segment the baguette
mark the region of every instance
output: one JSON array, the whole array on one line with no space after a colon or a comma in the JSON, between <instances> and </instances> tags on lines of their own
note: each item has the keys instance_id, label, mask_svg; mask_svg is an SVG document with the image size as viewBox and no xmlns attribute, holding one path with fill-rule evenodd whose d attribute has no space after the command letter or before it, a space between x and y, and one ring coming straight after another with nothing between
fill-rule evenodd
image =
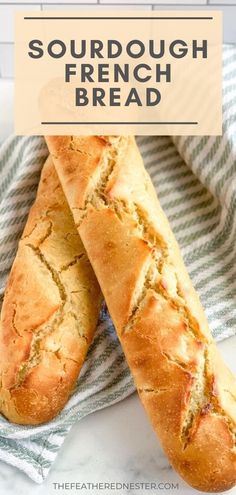
<instances>
[{"instance_id":1,"label":"baguette","mask_svg":"<svg viewBox=\"0 0 236 495\"><path fill-rule=\"evenodd\" d=\"M7 284L1 315L0 348L0 371L1 377L0 400L0 412L14 423L35 425L48 421L58 414L65 404L73 388L85 358L89 345L93 338L100 310L101 292L77 231L51 159L47 159L43 169L36 200L30 212Z\"/></svg>"},{"instance_id":2,"label":"baguette","mask_svg":"<svg viewBox=\"0 0 236 495\"><path fill-rule=\"evenodd\" d=\"M141 400L171 463L181 476L194 488L205 491L214 492L226 490L234 486L236 481L236 450L235 446L236 422L236 386L234 378L223 362L211 335L203 309L185 268L178 246L167 219L161 208L133 137L68 137L46 137L54 163L81 237L102 290L133 376Z\"/></svg>"}]
</instances>

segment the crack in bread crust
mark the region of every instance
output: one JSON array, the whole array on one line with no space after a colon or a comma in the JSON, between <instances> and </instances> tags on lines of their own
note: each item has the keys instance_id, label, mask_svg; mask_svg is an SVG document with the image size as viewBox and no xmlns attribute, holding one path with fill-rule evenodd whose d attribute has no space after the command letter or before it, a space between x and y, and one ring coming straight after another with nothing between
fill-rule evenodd
<instances>
[{"instance_id":1,"label":"crack in bread crust","mask_svg":"<svg viewBox=\"0 0 236 495\"><path fill-rule=\"evenodd\" d=\"M183 449L185 449L191 440L191 436L197 421L199 415L209 402L210 398L209 391L209 384L207 380L207 351L205 347L202 361L199 366L196 375L193 379L193 383L187 410L183 421L181 434L181 438L183 443Z\"/></svg>"},{"instance_id":2,"label":"crack in bread crust","mask_svg":"<svg viewBox=\"0 0 236 495\"><path fill-rule=\"evenodd\" d=\"M149 388L139 388L137 389L139 394L145 393L149 393L160 394L163 392L166 392L170 390L170 388L162 387L161 387L157 389Z\"/></svg>"},{"instance_id":3,"label":"crack in bread crust","mask_svg":"<svg viewBox=\"0 0 236 495\"><path fill-rule=\"evenodd\" d=\"M47 229L45 233L42 237L38 242L38 246L40 246L46 239L50 237L52 233L53 225L52 221L47 217L47 212L41 215L40 215L37 221L34 225L31 230L28 234L23 233L22 237L20 242L27 240L25 239L30 239L37 228L38 227L38 223L41 222L48 221L49 224Z\"/></svg>"},{"instance_id":4,"label":"crack in bread crust","mask_svg":"<svg viewBox=\"0 0 236 495\"><path fill-rule=\"evenodd\" d=\"M16 312L16 308L14 304L14 307L12 315L12 326L17 336L21 337L21 335L19 331L16 326L15 322Z\"/></svg>"},{"instance_id":5,"label":"crack in bread crust","mask_svg":"<svg viewBox=\"0 0 236 495\"><path fill-rule=\"evenodd\" d=\"M80 261L82 257L85 257L85 253L80 253L82 254L77 255L69 262L61 267L59 272L60 274L64 271L68 270L71 267L75 265Z\"/></svg>"},{"instance_id":6,"label":"crack in bread crust","mask_svg":"<svg viewBox=\"0 0 236 495\"><path fill-rule=\"evenodd\" d=\"M51 235L53 230L53 224L51 220L49 220L49 224L47 230L45 234L40 240L38 244L38 247L42 245Z\"/></svg>"},{"instance_id":7,"label":"crack in bread crust","mask_svg":"<svg viewBox=\"0 0 236 495\"><path fill-rule=\"evenodd\" d=\"M40 344L45 336L54 331L55 328L62 323L63 317L61 313L57 312L56 314L52 316L51 320L47 321L46 327L44 323L38 327L37 332L33 333L30 349L28 358L22 363L18 371L18 376L17 374L16 383L10 389L11 391L17 389L23 384L26 377L32 369L40 363L41 359L41 353L42 349Z\"/></svg>"},{"instance_id":8,"label":"crack in bread crust","mask_svg":"<svg viewBox=\"0 0 236 495\"><path fill-rule=\"evenodd\" d=\"M140 287L139 292L136 296L135 302L131 310L129 321L123 329L121 335L131 330L135 323L147 293L149 289L159 294L171 303L182 316L187 325L187 329L194 339L201 342L204 346L203 361L200 365L193 379L193 383L185 416L181 433L181 437L184 450L191 440L191 435L197 422L199 416L207 405L212 409L212 395L210 392L210 384L207 348L209 342L207 337L202 333L197 321L194 319L185 303L184 297L179 287L177 278L175 273L175 297L169 295L167 289L161 285L160 280L166 266L169 266L174 272L174 268L171 263L169 253L169 247L162 236L157 232L148 219L148 215L141 206L134 202L127 202L124 200L112 199L107 195L106 190L112 175L115 173L120 154L125 152L126 140L120 137L103 155L98 174L99 179L96 180L96 185L86 197L81 220L77 226L78 228L89 211L91 206L97 210L104 208L109 208L117 215L120 221L125 222L127 218L137 221L133 232L149 244L152 250L150 263L147 268L142 287ZM166 358L185 370L188 367L182 362L173 358L165 353ZM222 411L215 397L214 413L219 413L224 418ZM227 422L232 435L235 435L230 422Z\"/></svg>"},{"instance_id":9,"label":"crack in bread crust","mask_svg":"<svg viewBox=\"0 0 236 495\"><path fill-rule=\"evenodd\" d=\"M0 347L2 355L0 370L0 410L8 419L20 424L40 424L53 418L64 406L79 374L95 330L99 315L101 300L101 292L74 223L73 218L51 159L49 157L43 169L35 202L31 209L21 240L5 293L1 318L1 332Z\"/></svg>"},{"instance_id":10,"label":"crack in bread crust","mask_svg":"<svg viewBox=\"0 0 236 495\"><path fill-rule=\"evenodd\" d=\"M44 265L51 275L53 281L57 287L61 298L61 305L59 309L51 318L45 326L44 322L37 327L37 331L33 335L29 355L26 361L23 362L18 372L16 383L11 389L12 390L20 387L31 369L38 365L41 359L41 355L42 351L47 352L48 350L41 347L41 343L44 337L50 333L51 333L62 324L65 317L64 310L68 297L66 290L61 281L59 275L62 271L66 271L70 267L76 264L85 254L83 253L77 256L65 266L61 268L60 272L58 272L49 264L39 247L36 247L31 244L26 244L26 246L33 250L34 253ZM77 315L71 311L67 311L66 314L72 316L76 323L78 320ZM83 339L88 343L88 337L81 332L78 332L78 336ZM54 352L56 356L58 350ZM43 238L48 238L48 235Z\"/></svg>"},{"instance_id":11,"label":"crack in bread crust","mask_svg":"<svg viewBox=\"0 0 236 495\"><path fill-rule=\"evenodd\" d=\"M37 332L34 333L32 339L28 359L20 366L16 383L11 389L12 390L20 387L24 381L27 375L31 369L39 364L41 351L40 346L43 337L54 330L56 326L58 326L62 323L63 319L63 310L67 297L66 291L60 279L57 271L53 269L46 259L39 247L35 247L33 244L27 243L26 247L30 248L47 270L50 273L51 277L57 288L61 299L61 305L58 311L52 317L47 323L46 327L44 322L37 327ZM45 235L40 239L39 246L52 234L52 222L50 222L50 226L47 230Z\"/></svg>"},{"instance_id":12,"label":"crack in bread crust","mask_svg":"<svg viewBox=\"0 0 236 495\"><path fill-rule=\"evenodd\" d=\"M68 138L54 137L47 138L49 148L56 156L55 164L77 227L99 280L138 389L144 405L170 459L181 475L197 489L209 491L221 491L231 487L235 479L235 432L233 404L224 400L222 383L217 366L217 354L213 349L206 319L189 279L169 225L154 194L150 179L144 170L142 160L132 137L120 137L115 140L106 140L110 145L97 144L98 135L74 138L73 154L61 149L63 145L68 146ZM80 153L80 146L83 151L90 150L92 155L87 161ZM221 461L219 437L225 444ZM214 378L218 383L218 391L214 392ZM235 394L226 393L232 401ZM79 190L82 194L80 198L75 193Z\"/></svg>"},{"instance_id":13,"label":"crack in bread crust","mask_svg":"<svg viewBox=\"0 0 236 495\"><path fill-rule=\"evenodd\" d=\"M52 267L46 259L39 247L35 247L34 245L30 244L26 244L26 246L30 248L39 259L49 272L51 275L53 281L57 287L57 288L59 292L62 303L62 305L66 302L67 298L66 290L65 289L60 279L58 272L52 268Z\"/></svg>"},{"instance_id":14,"label":"crack in bread crust","mask_svg":"<svg viewBox=\"0 0 236 495\"><path fill-rule=\"evenodd\" d=\"M105 193L105 190L108 182L114 171L119 151L119 147L118 145L121 139L122 138L117 138L114 145L107 150L103 157L104 161L98 169L96 174L93 175L90 181L90 189L84 202L84 207L82 208L73 207L72 210L76 210L81 212L80 221L76 223L76 227L78 228L86 215L88 207L92 206L97 209L109 206L109 202Z\"/></svg>"}]
</instances>

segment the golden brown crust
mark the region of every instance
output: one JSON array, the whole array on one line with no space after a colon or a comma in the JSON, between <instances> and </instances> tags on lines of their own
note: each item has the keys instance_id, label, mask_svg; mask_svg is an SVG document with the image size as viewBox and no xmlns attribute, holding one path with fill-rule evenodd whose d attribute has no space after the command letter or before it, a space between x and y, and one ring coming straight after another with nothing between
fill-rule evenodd
<instances>
[{"instance_id":1,"label":"golden brown crust","mask_svg":"<svg viewBox=\"0 0 236 495\"><path fill-rule=\"evenodd\" d=\"M22 424L38 424L50 420L63 408L76 381L95 330L99 313L101 298L101 292L79 236L53 164L49 157L43 169L36 200L30 212L7 285L1 315L0 352L1 357L0 366L1 381L0 398L0 410L11 421Z\"/></svg>"},{"instance_id":2,"label":"golden brown crust","mask_svg":"<svg viewBox=\"0 0 236 495\"><path fill-rule=\"evenodd\" d=\"M207 491L221 491L231 488L236 482L236 449L235 445L236 405L236 391L235 380L221 359L211 336L203 309L187 273L176 241L158 201L153 187L145 169L134 139L129 137L73 137L47 137L47 142L66 196L82 239L104 295L137 386L140 397L167 454L172 464L186 481L196 488ZM77 199L75 191L83 192ZM67 145L73 141L73 150Z\"/></svg>"}]
</instances>

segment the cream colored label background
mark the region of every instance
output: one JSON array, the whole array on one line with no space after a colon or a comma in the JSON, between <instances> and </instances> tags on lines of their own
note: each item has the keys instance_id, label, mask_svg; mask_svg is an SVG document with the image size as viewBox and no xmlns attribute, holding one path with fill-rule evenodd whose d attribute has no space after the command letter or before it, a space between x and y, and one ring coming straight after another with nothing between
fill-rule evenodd
<instances>
[{"instance_id":1,"label":"cream colored label background","mask_svg":"<svg viewBox=\"0 0 236 495\"><path fill-rule=\"evenodd\" d=\"M131 12L108 12L99 14L95 12L69 12L61 11L56 17L87 17L88 19L24 20L25 16L35 16L35 12L19 12L16 16L16 41L15 64L16 85L15 100L15 134L31 135L66 134L119 134L160 135L219 135L222 131L221 113L222 109L221 94L221 63L222 21L220 12L192 11ZM191 48L193 38L200 42L205 38L208 42L208 58L193 59L189 50L188 55L181 59L174 59L166 49L165 57L158 59L151 58L147 52L142 58L132 59L124 52L118 59L90 59L89 55L81 59L73 59L68 51L61 59L52 59L46 52L41 59L33 59L28 56L28 44L31 39L41 39L45 48L52 39L60 39L68 45L71 39L79 40L84 39L89 43L91 38L102 40L105 44L108 39L119 40L124 47L131 39L139 39L147 46L150 39L158 40L164 39L167 47L175 39L185 40ZM140 63L145 63L153 67L159 62L164 69L167 63L171 64L171 83L166 83L164 78L158 85L154 80L146 83L129 82L131 84L113 83L112 78L110 83L81 83L79 79L73 76L70 83L64 83L65 63L78 63L89 63L94 66L99 63L120 64L129 63L131 71L134 66ZM84 107L75 107L75 87L87 87L89 96L93 87L102 87L107 91L109 87L121 87L121 95L125 99L131 86L135 86L142 98L146 87L156 87L161 93L161 102L153 107L131 105L127 107L95 107L91 105ZM213 20L177 19L153 19L157 17L213 17ZM81 124L51 125L43 125L42 122L78 122ZM45 17L53 17L56 13L48 11L37 15ZM197 122L198 125L172 124L168 122ZM102 19L116 16L128 19Z\"/></svg>"}]
</instances>

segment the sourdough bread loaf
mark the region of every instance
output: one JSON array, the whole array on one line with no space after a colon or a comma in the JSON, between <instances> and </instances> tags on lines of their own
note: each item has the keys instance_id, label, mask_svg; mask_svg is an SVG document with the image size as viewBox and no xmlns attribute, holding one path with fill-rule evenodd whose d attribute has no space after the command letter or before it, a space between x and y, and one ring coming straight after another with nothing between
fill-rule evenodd
<instances>
[{"instance_id":1,"label":"sourdough bread loaf","mask_svg":"<svg viewBox=\"0 0 236 495\"><path fill-rule=\"evenodd\" d=\"M1 377L0 400L0 412L14 423L27 424L39 424L52 419L64 406L73 388L85 358L89 345L93 338L100 310L101 292L77 231L69 208L58 179L52 160L48 158L43 169L36 200L30 212L11 271L7 285L1 314L0 345L0 373Z\"/></svg>"},{"instance_id":2,"label":"sourdough bread loaf","mask_svg":"<svg viewBox=\"0 0 236 495\"><path fill-rule=\"evenodd\" d=\"M133 137L96 137L56 136L47 138L48 146L81 237L102 290L135 381L140 398L171 463L183 478L193 487L208 492L221 491L231 488L236 483L236 383L232 375L223 362L212 338L202 306L187 273L178 246L167 219L159 203Z\"/></svg>"}]
</instances>

